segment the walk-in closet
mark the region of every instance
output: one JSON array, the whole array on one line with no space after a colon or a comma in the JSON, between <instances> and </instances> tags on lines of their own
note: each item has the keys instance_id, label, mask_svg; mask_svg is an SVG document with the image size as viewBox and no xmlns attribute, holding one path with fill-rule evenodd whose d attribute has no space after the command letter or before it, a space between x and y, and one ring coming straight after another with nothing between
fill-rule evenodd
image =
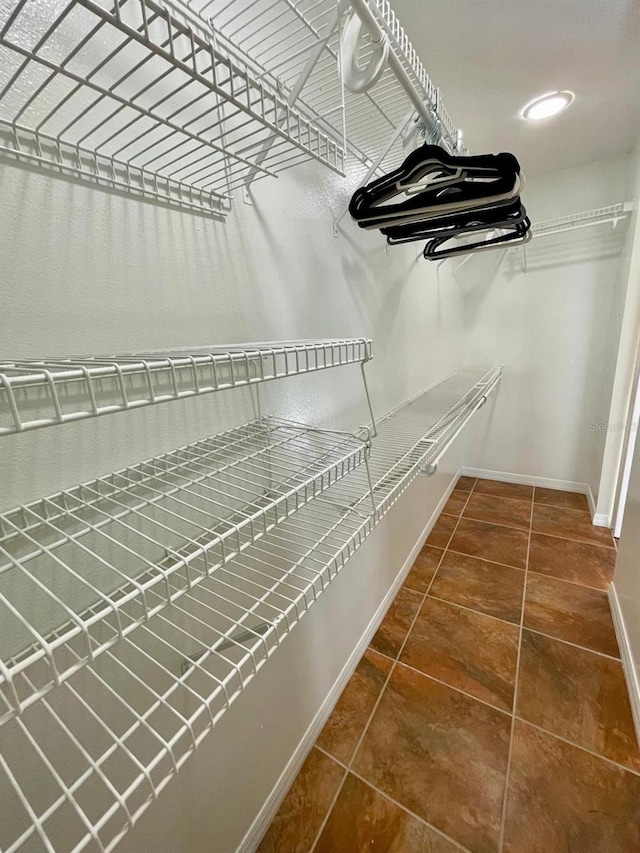
<instances>
[{"instance_id":1,"label":"walk-in closet","mask_svg":"<svg viewBox=\"0 0 640 853\"><path fill-rule=\"evenodd\" d=\"M640 2L631 0L0 0L0 852L17 853L640 853L640 461L636 438L640 407Z\"/></svg>"}]
</instances>

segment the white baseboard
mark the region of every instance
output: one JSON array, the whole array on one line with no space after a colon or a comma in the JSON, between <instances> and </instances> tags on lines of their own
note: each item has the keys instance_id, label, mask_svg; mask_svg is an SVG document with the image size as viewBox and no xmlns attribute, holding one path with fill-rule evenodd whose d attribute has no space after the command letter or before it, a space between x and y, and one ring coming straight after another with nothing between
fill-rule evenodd
<instances>
[{"instance_id":1,"label":"white baseboard","mask_svg":"<svg viewBox=\"0 0 640 853\"><path fill-rule=\"evenodd\" d=\"M596 502L590 487L587 483L586 494L592 518L592 522L594 526L597 526L611 528L611 518L606 514L596 512Z\"/></svg>"},{"instance_id":2,"label":"white baseboard","mask_svg":"<svg viewBox=\"0 0 640 853\"><path fill-rule=\"evenodd\" d=\"M374 615L331 689L278 780L269 797L239 846L236 853L253 853L257 848L320 733L394 599L417 557L456 484L460 471L452 480L403 564L394 582L377 609Z\"/></svg>"},{"instance_id":3,"label":"white baseboard","mask_svg":"<svg viewBox=\"0 0 640 853\"><path fill-rule=\"evenodd\" d=\"M461 471L463 475L484 479L488 479L511 483L536 486L542 488L546 488L564 491L572 491L587 495L588 499L588 484L564 480L540 477L501 471L495 471L483 469L463 467Z\"/></svg>"},{"instance_id":4,"label":"white baseboard","mask_svg":"<svg viewBox=\"0 0 640 853\"><path fill-rule=\"evenodd\" d=\"M601 513L596 513L596 507L593 495L589 484L557 479L539 477L500 471L494 471L483 469L462 467L461 474L482 479L489 479L503 482L529 485L557 490L578 492L586 496L591 514L593 526L611 528L611 520L608 515Z\"/></svg>"},{"instance_id":5,"label":"white baseboard","mask_svg":"<svg viewBox=\"0 0 640 853\"><path fill-rule=\"evenodd\" d=\"M608 597L616 634L621 654L621 658L626 680L633 717L637 739L640 744L640 674L634 661L634 657L614 583L609 585Z\"/></svg>"}]
</instances>

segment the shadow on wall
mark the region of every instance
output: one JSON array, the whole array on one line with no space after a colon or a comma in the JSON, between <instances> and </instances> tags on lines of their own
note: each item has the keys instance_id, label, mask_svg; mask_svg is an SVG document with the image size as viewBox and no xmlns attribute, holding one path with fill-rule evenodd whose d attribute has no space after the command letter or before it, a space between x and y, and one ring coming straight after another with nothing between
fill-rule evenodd
<instances>
[{"instance_id":1,"label":"shadow on wall","mask_svg":"<svg viewBox=\"0 0 640 853\"><path fill-rule=\"evenodd\" d=\"M622 225L615 229L598 227L580 229L533 239L526 247L526 267L528 272L581 263L585 263L620 255L626 229ZM508 250L505 261L505 276L512 278L525 273L525 261L522 248Z\"/></svg>"},{"instance_id":2,"label":"shadow on wall","mask_svg":"<svg viewBox=\"0 0 640 853\"><path fill-rule=\"evenodd\" d=\"M473 323L477 318L481 306L487 295L505 257L506 249L495 250L473 253L448 259L444 262L443 267L447 269L452 281L458 288L464 303L465 321Z\"/></svg>"}]
</instances>

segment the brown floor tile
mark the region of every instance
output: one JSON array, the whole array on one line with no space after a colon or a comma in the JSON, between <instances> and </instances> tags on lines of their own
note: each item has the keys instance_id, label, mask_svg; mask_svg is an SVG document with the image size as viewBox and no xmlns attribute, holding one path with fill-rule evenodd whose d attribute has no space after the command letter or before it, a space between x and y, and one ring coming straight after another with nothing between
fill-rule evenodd
<instances>
[{"instance_id":1,"label":"brown floor tile","mask_svg":"<svg viewBox=\"0 0 640 853\"><path fill-rule=\"evenodd\" d=\"M307 853L317 834L337 792L345 771L330 758L313 747L257 850L260 853Z\"/></svg>"},{"instance_id":2,"label":"brown floor tile","mask_svg":"<svg viewBox=\"0 0 640 853\"><path fill-rule=\"evenodd\" d=\"M458 853L459 849L418 819L404 810L353 775L349 773L313 853Z\"/></svg>"},{"instance_id":3,"label":"brown floor tile","mask_svg":"<svg viewBox=\"0 0 640 853\"><path fill-rule=\"evenodd\" d=\"M517 709L518 716L568 740L627 766L640 770L640 755L634 729L626 684L620 662L525 630L523 632L519 675Z\"/></svg>"},{"instance_id":4,"label":"brown floor tile","mask_svg":"<svg viewBox=\"0 0 640 853\"><path fill-rule=\"evenodd\" d=\"M517 528L528 531L531 523L531 502L516 500L477 493L472 493L464 510L464 517Z\"/></svg>"},{"instance_id":5,"label":"brown floor tile","mask_svg":"<svg viewBox=\"0 0 640 853\"><path fill-rule=\"evenodd\" d=\"M614 548L612 533L608 528L594 526L591 521L590 513L571 509L534 504L532 531L540 533L593 544L603 545Z\"/></svg>"},{"instance_id":6,"label":"brown floor tile","mask_svg":"<svg viewBox=\"0 0 640 853\"><path fill-rule=\"evenodd\" d=\"M427 597L415 622L400 659L404 663L506 711L511 711L514 692L519 628L478 613Z\"/></svg>"},{"instance_id":7,"label":"brown floor tile","mask_svg":"<svg viewBox=\"0 0 640 853\"><path fill-rule=\"evenodd\" d=\"M454 529L458 521L458 516L440 515L426 541L426 544L440 548L446 548L448 544Z\"/></svg>"},{"instance_id":8,"label":"brown floor tile","mask_svg":"<svg viewBox=\"0 0 640 853\"><path fill-rule=\"evenodd\" d=\"M590 511L587 499L584 494L536 487L534 494L534 502L547 505L586 511Z\"/></svg>"},{"instance_id":9,"label":"brown floor tile","mask_svg":"<svg viewBox=\"0 0 640 853\"><path fill-rule=\"evenodd\" d=\"M637 853L640 849L640 778L570 745L516 721L509 786L504 853Z\"/></svg>"},{"instance_id":10,"label":"brown floor tile","mask_svg":"<svg viewBox=\"0 0 640 853\"><path fill-rule=\"evenodd\" d=\"M454 490L451 494L441 513L455 516L459 516L462 512L469 497L469 493L458 490L459 491Z\"/></svg>"},{"instance_id":11,"label":"brown floor tile","mask_svg":"<svg viewBox=\"0 0 640 853\"><path fill-rule=\"evenodd\" d=\"M395 598L370 644L373 649L391 658L397 657L422 600L422 595L412 590L402 587Z\"/></svg>"},{"instance_id":12,"label":"brown floor tile","mask_svg":"<svg viewBox=\"0 0 640 853\"><path fill-rule=\"evenodd\" d=\"M525 568L528 542L528 533L510 528L464 518L460 521L455 533L452 538L449 547L453 551L520 568Z\"/></svg>"},{"instance_id":13,"label":"brown floor tile","mask_svg":"<svg viewBox=\"0 0 640 853\"><path fill-rule=\"evenodd\" d=\"M525 574L521 570L449 551L445 555L430 590L430 595L461 605L504 620L519 624L521 616L522 598Z\"/></svg>"},{"instance_id":14,"label":"brown floor tile","mask_svg":"<svg viewBox=\"0 0 640 853\"><path fill-rule=\"evenodd\" d=\"M421 593L425 593L436 571L444 553L443 549L434 547L429 545L425 545L418 555L404 583L404 586Z\"/></svg>"},{"instance_id":15,"label":"brown floor tile","mask_svg":"<svg viewBox=\"0 0 640 853\"><path fill-rule=\"evenodd\" d=\"M470 492L474 487L476 483L476 478L465 476L460 476L455 485L454 490L459 491Z\"/></svg>"},{"instance_id":16,"label":"brown floor tile","mask_svg":"<svg viewBox=\"0 0 640 853\"><path fill-rule=\"evenodd\" d=\"M518 500L531 501L533 494L533 487L526 485L516 484L490 480L478 479L474 492L479 493Z\"/></svg>"},{"instance_id":17,"label":"brown floor tile","mask_svg":"<svg viewBox=\"0 0 640 853\"><path fill-rule=\"evenodd\" d=\"M318 738L316 744L342 762L348 764L383 687L393 663L390 659L371 649L367 649Z\"/></svg>"},{"instance_id":18,"label":"brown floor tile","mask_svg":"<svg viewBox=\"0 0 640 853\"><path fill-rule=\"evenodd\" d=\"M619 652L607 596L605 592L529 572L526 592L524 626L602 653L619 657Z\"/></svg>"},{"instance_id":19,"label":"brown floor tile","mask_svg":"<svg viewBox=\"0 0 640 853\"><path fill-rule=\"evenodd\" d=\"M394 671L354 761L354 770L404 806L476 853L496 853L507 762L510 727L510 717L399 664Z\"/></svg>"},{"instance_id":20,"label":"brown floor tile","mask_svg":"<svg viewBox=\"0 0 640 853\"><path fill-rule=\"evenodd\" d=\"M538 573L600 589L606 590L612 578L616 556L614 549L532 533L531 538L529 558L529 569Z\"/></svg>"}]
</instances>

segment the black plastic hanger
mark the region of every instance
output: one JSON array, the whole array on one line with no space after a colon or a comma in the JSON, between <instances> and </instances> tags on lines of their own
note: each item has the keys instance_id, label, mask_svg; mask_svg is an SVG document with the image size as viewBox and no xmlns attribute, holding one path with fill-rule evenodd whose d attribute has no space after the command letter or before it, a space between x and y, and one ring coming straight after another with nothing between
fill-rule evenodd
<instances>
[{"instance_id":1,"label":"black plastic hanger","mask_svg":"<svg viewBox=\"0 0 640 853\"><path fill-rule=\"evenodd\" d=\"M526 218L526 211L519 198L513 201L493 207L424 220L382 228L381 232L386 236L388 244L393 245L442 236L452 236L459 233L467 233L478 230L518 224Z\"/></svg>"},{"instance_id":2,"label":"black plastic hanger","mask_svg":"<svg viewBox=\"0 0 640 853\"><path fill-rule=\"evenodd\" d=\"M470 157L454 157L437 146L425 145L410 154L399 168L355 192L348 210L361 227L378 227L387 219L441 212L446 213L496 201L508 200L518 194L519 164L512 154L485 155ZM402 196L404 201L385 203ZM411 187L422 190L411 194Z\"/></svg>"},{"instance_id":3,"label":"black plastic hanger","mask_svg":"<svg viewBox=\"0 0 640 853\"><path fill-rule=\"evenodd\" d=\"M527 242L531 236L530 230L531 224L529 219L525 217L523 221L505 229L507 233L503 233L493 237L473 243L440 248L457 235L451 235L434 238L424 246L423 255L427 260L437 260L462 254L490 249L515 242L522 243ZM496 230L494 226L485 230L489 234Z\"/></svg>"}]
</instances>

